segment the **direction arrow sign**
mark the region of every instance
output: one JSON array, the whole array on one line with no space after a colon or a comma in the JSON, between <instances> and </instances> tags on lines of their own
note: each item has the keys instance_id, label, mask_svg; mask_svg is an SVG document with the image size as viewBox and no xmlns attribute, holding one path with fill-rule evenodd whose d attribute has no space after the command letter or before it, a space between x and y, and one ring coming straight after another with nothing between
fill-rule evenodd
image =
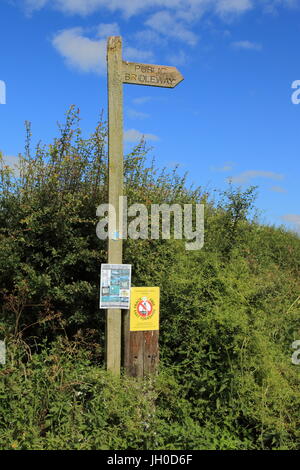
<instances>
[{"instance_id":1,"label":"direction arrow sign","mask_svg":"<svg viewBox=\"0 0 300 470\"><path fill-rule=\"evenodd\" d=\"M158 87L173 88L177 85L184 79L183 77L176 67L170 66L165 66L149 64L145 64L123 61L122 70L122 79L123 83L139 85L158 86Z\"/></svg>"}]
</instances>

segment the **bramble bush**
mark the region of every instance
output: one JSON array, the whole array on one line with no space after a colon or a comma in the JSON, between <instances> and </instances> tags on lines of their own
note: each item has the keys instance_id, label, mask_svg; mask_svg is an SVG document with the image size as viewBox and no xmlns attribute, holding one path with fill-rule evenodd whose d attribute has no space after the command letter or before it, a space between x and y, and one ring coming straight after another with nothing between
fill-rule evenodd
<instances>
[{"instance_id":1,"label":"bramble bush","mask_svg":"<svg viewBox=\"0 0 300 470\"><path fill-rule=\"evenodd\" d=\"M185 251L184 240L125 240L124 245L124 262L133 264L133 286L156 285L161 287L160 369L157 376L138 381L127 377L115 378L104 370L104 312L98 309L100 264L107 260L106 243L96 237L96 207L107 200L107 126L101 120L91 138L84 139L78 126L79 112L72 106L56 140L48 147L39 144L32 153L29 124L24 155L20 156L20 173L13 173L1 159L0 180L0 249L1 309L0 332L7 342L8 362L0 370L0 449L299 449L300 405L299 378L300 369L291 363L291 342L300 338L299 299L300 242L298 236L285 230L260 224L252 217L256 188L250 187L244 191L229 186L217 203L200 188L187 188L186 179L174 171L159 170L149 158L145 142L141 141L125 158L125 191L129 203L205 203L205 245L200 251Z\"/></svg>"}]
</instances>

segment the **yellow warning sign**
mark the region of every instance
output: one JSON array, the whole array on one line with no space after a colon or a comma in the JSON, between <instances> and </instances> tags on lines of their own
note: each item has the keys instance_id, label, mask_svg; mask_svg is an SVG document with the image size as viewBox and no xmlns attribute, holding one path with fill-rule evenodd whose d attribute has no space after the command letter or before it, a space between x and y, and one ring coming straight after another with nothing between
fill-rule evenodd
<instances>
[{"instance_id":1,"label":"yellow warning sign","mask_svg":"<svg viewBox=\"0 0 300 470\"><path fill-rule=\"evenodd\" d=\"M159 287L135 287L131 289L130 314L130 331L140 331L159 330L159 305L160 291Z\"/></svg>"}]
</instances>

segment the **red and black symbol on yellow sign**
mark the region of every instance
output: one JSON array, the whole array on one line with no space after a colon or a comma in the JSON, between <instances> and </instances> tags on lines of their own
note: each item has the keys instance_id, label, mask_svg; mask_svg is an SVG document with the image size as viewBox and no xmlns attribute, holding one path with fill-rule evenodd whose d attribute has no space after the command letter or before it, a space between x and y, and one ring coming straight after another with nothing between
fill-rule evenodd
<instances>
[{"instance_id":1,"label":"red and black symbol on yellow sign","mask_svg":"<svg viewBox=\"0 0 300 470\"><path fill-rule=\"evenodd\" d=\"M131 298L130 321L130 331L140 331L159 330L159 287L139 287L137 288L131 288Z\"/></svg>"},{"instance_id":2,"label":"red and black symbol on yellow sign","mask_svg":"<svg viewBox=\"0 0 300 470\"><path fill-rule=\"evenodd\" d=\"M135 307L135 314L139 317L144 319L148 319L149 318L153 315L154 311L154 300L146 297L142 297L136 302Z\"/></svg>"}]
</instances>

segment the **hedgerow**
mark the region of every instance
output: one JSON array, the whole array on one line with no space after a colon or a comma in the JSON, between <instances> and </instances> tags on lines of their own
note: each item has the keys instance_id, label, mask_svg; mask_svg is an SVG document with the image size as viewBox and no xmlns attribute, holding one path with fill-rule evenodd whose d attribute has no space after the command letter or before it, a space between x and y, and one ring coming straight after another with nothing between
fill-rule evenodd
<instances>
[{"instance_id":1,"label":"hedgerow","mask_svg":"<svg viewBox=\"0 0 300 470\"><path fill-rule=\"evenodd\" d=\"M125 158L124 185L129 205L136 202L149 206L153 203L203 203L205 207L205 245L200 251L187 251L183 240L124 240L124 262L132 264L134 286L157 285L161 290L160 366L157 376L138 381L123 375L118 379L104 370L105 314L99 308L99 286L100 264L107 261L107 244L96 237L96 207L107 200L107 131L105 122L100 121L91 138L83 138L78 124L79 112L72 106L58 136L49 147L40 144L32 151L29 124L24 155L20 155L19 172L12 172L1 157L0 250L1 310L0 334L6 339L8 355L6 365L0 367L0 449L299 449L300 400L299 383L300 367L291 363L291 342L300 338L299 299L300 240L298 236L284 229L262 225L252 217L256 188L240 189L229 186L216 203L202 188L189 188L177 171L160 170L150 158L145 142L141 141Z\"/></svg>"}]
</instances>

